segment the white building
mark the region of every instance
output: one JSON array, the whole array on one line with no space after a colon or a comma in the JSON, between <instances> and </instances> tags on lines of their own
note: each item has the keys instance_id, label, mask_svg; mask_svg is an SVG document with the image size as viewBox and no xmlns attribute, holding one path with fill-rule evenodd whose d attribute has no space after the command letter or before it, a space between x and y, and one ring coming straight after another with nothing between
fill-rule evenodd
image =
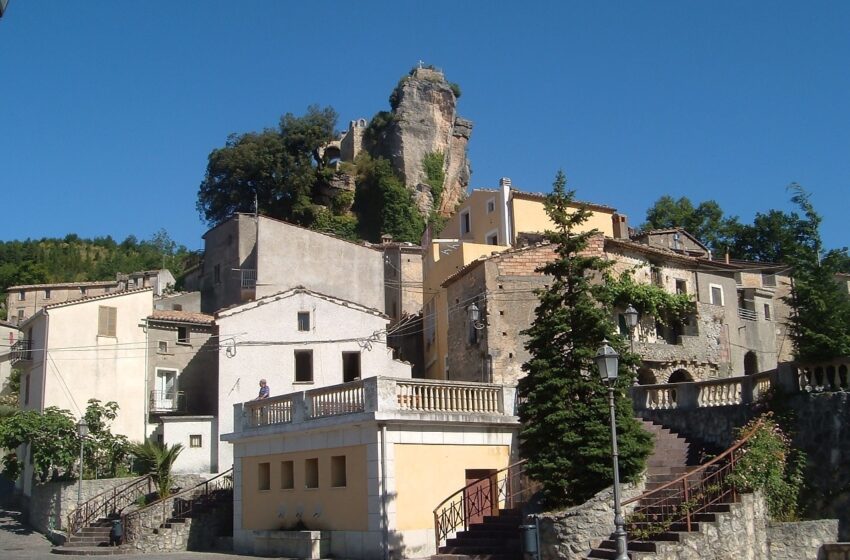
<instances>
[{"instance_id":1,"label":"white building","mask_svg":"<svg viewBox=\"0 0 850 560\"><path fill-rule=\"evenodd\" d=\"M255 398L259 392L258 382L262 377L267 380L272 396L318 388L380 375L401 378L411 378L411 365L393 359L391 350L386 345L386 331L389 320L381 311L299 287L219 312L216 316L220 339L219 368L219 434L233 432L233 418L227 413L234 404ZM225 471L232 463L232 447L224 443L219 452L219 467Z\"/></svg>"}]
</instances>

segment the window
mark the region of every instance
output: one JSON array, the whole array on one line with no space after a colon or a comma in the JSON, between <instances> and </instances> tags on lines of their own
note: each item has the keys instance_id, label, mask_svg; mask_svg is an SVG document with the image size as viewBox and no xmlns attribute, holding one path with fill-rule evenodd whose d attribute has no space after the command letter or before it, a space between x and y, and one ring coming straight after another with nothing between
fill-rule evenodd
<instances>
[{"instance_id":1,"label":"window","mask_svg":"<svg viewBox=\"0 0 850 560\"><path fill-rule=\"evenodd\" d=\"M764 287L776 287L777 283L776 280L776 276L773 274L762 273L762 283Z\"/></svg>"},{"instance_id":2,"label":"window","mask_svg":"<svg viewBox=\"0 0 850 560\"><path fill-rule=\"evenodd\" d=\"M18 296L18 300L21 301L25 301L26 299L26 293L24 290L20 290Z\"/></svg>"},{"instance_id":3,"label":"window","mask_svg":"<svg viewBox=\"0 0 850 560\"><path fill-rule=\"evenodd\" d=\"M466 210L461 213L460 218L461 235L465 234L470 233L471 229L471 218L469 210Z\"/></svg>"},{"instance_id":4,"label":"window","mask_svg":"<svg viewBox=\"0 0 850 560\"><path fill-rule=\"evenodd\" d=\"M190 340L189 335L189 328L186 326L177 326L177 344L189 344Z\"/></svg>"},{"instance_id":5,"label":"window","mask_svg":"<svg viewBox=\"0 0 850 560\"><path fill-rule=\"evenodd\" d=\"M771 309L769 304L764 304L764 312L765 320L770 321L771 319Z\"/></svg>"},{"instance_id":6,"label":"window","mask_svg":"<svg viewBox=\"0 0 850 560\"><path fill-rule=\"evenodd\" d=\"M487 201L487 213L492 213L494 212L496 207L496 203L494 198L492 198Z\"/></svg>"},{"instance_id":7,"label":"window","mask_svg":"<svg viewBox=\"0 0 850 560\"><path fill-rule=\"evenodd\" d=\"M491 245L497 245L499 244L499 240L498 233L497 231L490 231L486 236L486 244Z\"/></svg>"},{"instance_id":8,"label":"window","mask_svg":"<svg viewBox=\"0 0 850 560\"><path fill-rule=\"evenodd\" d=\"M302 311L297 313L297 318L298 330L303 332L310 331L310 311Z\"/></svg>"},{"instance_id":9,"label":"window","mask_svg":"<svg viewBox=\"0 0 850 560\"><path fill-rule=\"evenodd\" d=\"M346 456L331 456L331 486L339 488L347 486L346 467Z\"/></svg>"},{"instance_id":10,"label":"window","mask_svg":"<svg viewBox=\"0 0 850 560\"><path fill-rule=\"evenodd\" d=\"M103 336L116 337L117 308L115 307L100 306L98 316L98 335Z\"/></svg>"},{"instance_id":11,"label":"window","mask_svg":"<svg viewBox=\"0 0 850 560\"><path fill-rule=\"evenodd\" d=\"M214 267L213 271L214 281L215 284L220 284L221 282L220 269L220 265L216 264Z\"/></svg>"},{"instance_id":12,"label":"window","mask_svg":"<svg viewBox=\"0 0 850 560\"><path fill-rule=\"evenodd\" d=\"M193 434L189 436L190 448L202 448L202 434Z\"/></svg>"},{"instance_id":13,"label":"window","mask_svg":"<svg viewBox=\"0 0 850 560\"><path fill-rule=\"evenodd\" d=\"M319 475L318 458L305 459L305 488L314 489L319 487Z\"/></svg>"},{"instance_id":14,"label":"window","mask_svg":"<svg viewBox=\"0 0 850 560\"><path fill-rule=\"evenodd\" d=\"M312 350L297 350L294 352L295 360L295 382L313 382L313 363L312 359L313 355Z\"/></svg>"},{"instance_id":15,"label":"window","mask_svg":"<svg viewBox=\"0 0 850 560\"><path fill-rule=\"evenodd\" d=\"M17 317L19 321L23 321L24 317L24 309L19 309L17 313Z\"/></svg>"},{"instance_id":16,"label":"window","mask_svg":"<svg viewBox=\"0 0 850 560\"><path fill-rule=\"evenodd\" d=\"M663 286L663 276L662 272L660 268L652 264L651 269L651 281L653 285L659 286Z\"/></svg>"},{"instance_id":17,"label":"window","mask_svg":"<svg viewBox=\"0 0 850 560\"><path fill-rule=\"evenodd\" d=\"M30 404L29 403L30 395L30 374L27 374L25 378L25 393L24 400L26 405Z\"/></svg>"},{"instance_id":18,"label":"window","mask_svg":"<svg viewBox=\"0 0 850 560\"><path fill-rule=\"evenodd\" d=\"M50 299L51 297L51 290L49 289L45 289L44 294L44 299Z\"/></svg>"},{"instance_id":19,"label":"window","mask_svg":"<svg viewBox=\"0 0 850 560\"><path fill-rule=\"evenodd\" d=\"M676 293L679 294L687 294L687 282L684 280L678 279L677 278L675 282L676 286Z\"/></svg>"},{"instance_id":20,"label":"window","mask_svg":"<svg viewBox=\"0 0 850 560\"><path fill-rule=\"evenodd\" d=\"M290 461L282 461L280 465L281 467L281 489L294 489L294 465L293 461L289 460Z\"/></svg>"},{"instance_id":21,"label":"window","mask_svg":"<svg viewBox=\"0 0 850 560\"><path fill-rule=\"evenodd\" d=\"M79 289L81 297L82 296L86 296L87 292L87 289L84 287L80 287Z\"/></svg>"},{"instance_id":22,"label":"window","mask_svg":"<svg viewBox=\"0 0 850 560\"><path fill-rule=\"evenodd\" d=\"M178 311L182 311L183 309L183 308L182 304L173 304L172 306L172 310Z\"/></svg>"},{"instance_id":23,"label":"window","mask_svg":"<svg viewBox=\"0 0 850 560\"><path fill-rule=\"evenodd\" d=\"M169 353L168 352L168 341L164 341L160 340L162 341L158 341L158 348L157 352L161 354Z\"/></svg>"},{"instance_id":24,"label":"window","mask_svg":"<svg viewBox=\"0 0 850 560\"><path fill-rule=\"evenodd\" d=\"M360 352L342 352L343 378L343 382L348 382L356 380L361 377L361 357Z\"/></svg>"},{"instance_id":25,"label":"window","mask_svg":"<svg viewBox=\"0 0 850 560\"><path fill-rule=\"evenodd\" d=\"M721 286L714 284L709 284L710 294L710 304L716 305L723 306L724 304L723 290Z\"/></svg>"},{"instance_id":26,"label":"window","mask_svg":"<svg viewBox=\"0 0 850 560\"><path fill-rule=\"evenodd\" d=\"M258 463L258 490L263 491L270 490L270 462Z\"/></svg>"},{"instance_id":27,"label":"window","mask_svg":"<svg viewBox=\"0 0 850 560\"><path fill-rule=\"evenodd\" d=\"M155 388L151 403L152 410L161 412L168 411L173 411L177 409L178 402L177 381L178 370L174 369L156 368L155 373Z\"/></svg>"}]
</instances>

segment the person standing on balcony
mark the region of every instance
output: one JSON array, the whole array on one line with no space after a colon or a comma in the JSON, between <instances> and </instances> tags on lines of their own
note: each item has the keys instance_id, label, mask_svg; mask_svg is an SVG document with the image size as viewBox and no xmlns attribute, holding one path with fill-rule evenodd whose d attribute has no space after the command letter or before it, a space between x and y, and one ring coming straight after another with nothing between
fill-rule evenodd
<instances>
[{"instance_id":1,"label":"person standing on balcony","mask_svg":"<svg viewBox=\"0 0 850 560\"><path fill-rule=\"evenodd\" d=\"M267 383L266 379L261 379L259 382L259 393L255 400L259 400L269 398L270 393L270 389Z\"/></svg>"}]
</instances>

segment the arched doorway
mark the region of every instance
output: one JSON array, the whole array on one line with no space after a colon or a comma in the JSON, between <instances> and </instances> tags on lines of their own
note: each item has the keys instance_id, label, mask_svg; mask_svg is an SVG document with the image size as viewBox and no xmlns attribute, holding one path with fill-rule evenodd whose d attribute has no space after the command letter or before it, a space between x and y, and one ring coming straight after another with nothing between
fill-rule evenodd
<instances>
[{"instance_id":1,"label":"arched doorway","mask_svg":"<svg viewBox=\"0 0 850 560\"><path fill-rule=\"evenodd\" d=\"M668 383L678 383L693 382L694 380L691 374L687 370L683 369L678 369L673 372L668 379Z\"/></svg>"},{"instance_id":2,"label":"arched doorway","mask_svg":"<svg viewBox=\"0 0 850 560\"><path fill-rule=\"evenodd\" d=\"M755 374L759 372L758 363L758 359L756 353L752 351L748 351L744 357L744 375L751 375Z\"/></svg>"},{"instance_id":3,"label":"arched doorway","mask_svg":"<svg viewBox=\"0 0 850 560\"><path fill-rule=\"evenodd\" d=\"M657 378L651 370L647 368L642 367L637 370L637 380L639 385L652 385L657 384Z\"/></svg>"}]
</instances>

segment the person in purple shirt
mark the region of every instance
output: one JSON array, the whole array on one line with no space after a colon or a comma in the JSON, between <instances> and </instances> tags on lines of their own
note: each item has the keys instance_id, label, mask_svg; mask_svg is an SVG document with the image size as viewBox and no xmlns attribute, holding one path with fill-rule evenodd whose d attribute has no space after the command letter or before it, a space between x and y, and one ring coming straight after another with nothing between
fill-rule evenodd
<instances>
[{"instance_id":1,"label":"person in purple shirt","mask_svg":"<svg viewBox=\"0 0 850 560\"><path fill-rule=\"evenodd\" d=\"M267 383L266 379L262 379L258 382L260 387L258 396L255 400L265 399L269 397L270 389Z\"/></svg>"}]
</instances>

